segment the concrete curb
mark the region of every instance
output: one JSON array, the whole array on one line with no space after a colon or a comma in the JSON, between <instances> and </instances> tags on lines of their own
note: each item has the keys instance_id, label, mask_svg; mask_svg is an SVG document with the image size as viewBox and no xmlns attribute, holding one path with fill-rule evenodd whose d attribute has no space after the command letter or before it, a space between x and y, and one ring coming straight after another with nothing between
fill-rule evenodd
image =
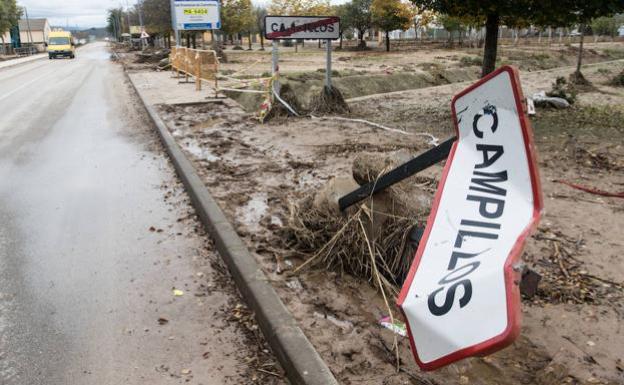
<instances>
[{"instance_id":1,"label":"concrete curb","mask_svg":"<svg viewBox=\"0 0 624 385\"><path fill-rule=\"evenodd\" d=\"M33 60L20 61L16 63L11 63L8 65L4 66L0 66L0 71L18 66L27 64L44 59L48 58L47 54L43 55L43 53L41 57L38 57L31 59ZM0 62L0 63L4 63L12 61L13 60L9 60L9 61ZM13 59L16 60L20 60L18 59Z\"/></svg>"},{"instance_id":2,"label":"concrete curb","mask_svg":"<svg viewBox=\"0 0 624 385\"><path fill-rule=\"evenodd\" d=\"M294 318L286 308L258 264L225 216L215 200L210 194L192 164L175 141L165 124L154 109L147 103L128 74L124 72L155 125L179 176L186 188L199 217L214 240L218 251L227 265L243 298L253 311L263 333L291 383L306 385L337 385L338 383L329 369L297 324Z\"/></svg>"}]
</instances>

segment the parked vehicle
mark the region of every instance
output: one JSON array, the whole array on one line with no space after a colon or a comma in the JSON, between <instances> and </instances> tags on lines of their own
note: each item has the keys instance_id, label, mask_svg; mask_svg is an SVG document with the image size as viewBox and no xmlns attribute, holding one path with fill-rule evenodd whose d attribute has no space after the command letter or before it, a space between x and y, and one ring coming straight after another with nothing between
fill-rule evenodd
<instances>
[{"instance_id":1,"label":"parked vehicle","mask_svg":"<svg viewBox=\"0 0 624 385\"><path fill-rule=\"evenodd\" d=\"M47 48L50 60L58 57L68 57L72 59L75 58L75 44L72 37L71 32L63 31L52 31L49 36L49 40L47 44Z\"/></svg>"}]
</instances>

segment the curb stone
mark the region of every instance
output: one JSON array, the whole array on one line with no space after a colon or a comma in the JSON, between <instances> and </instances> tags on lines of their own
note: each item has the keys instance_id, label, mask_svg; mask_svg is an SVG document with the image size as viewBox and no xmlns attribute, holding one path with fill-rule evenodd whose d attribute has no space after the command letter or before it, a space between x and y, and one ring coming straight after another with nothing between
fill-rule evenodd
<instances>
[{"instance_id":1,"label":"curb stone","mask_svg":"<svg viewBox=\"0 0 624 385\"><path fill-rule=\"evenodd\" d=\"M210 194L190 161L181 150L165 124L154 109L147 103L126 71L123 71L152 120L179 176L185 186L198 215L215 242L217 249L228 267L243 298L254 312L260 328L291 383L305 385L339 385L327 366L297 324L294 318L283 303L258 264L232 226L215 200Z\"/></svg>"}]
</instances>

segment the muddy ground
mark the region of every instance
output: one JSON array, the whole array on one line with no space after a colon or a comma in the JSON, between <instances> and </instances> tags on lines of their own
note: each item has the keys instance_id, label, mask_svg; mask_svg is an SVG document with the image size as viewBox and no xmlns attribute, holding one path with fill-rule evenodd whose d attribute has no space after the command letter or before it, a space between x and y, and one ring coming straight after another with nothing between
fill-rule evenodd
<instances>
[{"instance_id":1,"label":"muddy ground","mask_svg":"<svg viewBox=\"0 0 624 385\"><path fill-rule=\"evenodd\" d=\"M543 276L537 296L524 299L522 336L510 347L489 357L467 359L432 373L421 372L412 360L407 339L399 337L400 361L398 366L392 348L394 334L378 325L381 318L389 314L383 299L370 283L337 271L313 269L294 274L291 270L311 256L285 247L280 235L289 215L289 206L321 187L332 177L349 174L354 157L364 152L383 154L405 149L414 155L431 147L430 140L416 133L430 133L442 140L454 134L450 122L450 97L470 83L457 81L450 84L382 95L355 95L351 102L351 117L363 118L407 131L409 135L377 129L359 123L309 119L282 119L261 126L252 115L226 101L190 106L161 106L160 112L176 139L190 156L206 184L262 266L290 311L342 384L618 384L624 382L623 337L620 325L624 315L624 268L621 260L623 251L624 205L622 199L604 197L575 190L554 180L563 180L615 192L624 191L624 122L624 89L608 86L608 79L624 68L624 61L586 67L585 74L594 85L580 90L578 103L568 110L540 110L532 120L537 144L546 209L541 225L529 241L523 257L527 264ZM557 76L570 74L571 68L521 72L525 94L548 88ZM441 176L442 165L434 166L420 175L436 180Z\"/></svg>"}]
</instances>

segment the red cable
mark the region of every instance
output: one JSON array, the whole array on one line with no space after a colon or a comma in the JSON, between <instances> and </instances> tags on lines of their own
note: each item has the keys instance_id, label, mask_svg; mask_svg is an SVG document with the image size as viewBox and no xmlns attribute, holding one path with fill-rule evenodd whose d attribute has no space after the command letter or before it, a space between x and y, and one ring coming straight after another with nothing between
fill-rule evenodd
<instances>
[{"instance_id":1,"label":"red cable","mask_svg":"<svg viewBox=\"0 0 624 385\"><path fill-rule=\"evenodd\" d=\"M562 180L556 180L553 182L564 184L576 189L589 193L596 195L600 195L602 196L609 197L624 198L624 192L617 193L613 193L593 188L580 185L574 184L570 182Z\"/></svg>"}]
</instances>

